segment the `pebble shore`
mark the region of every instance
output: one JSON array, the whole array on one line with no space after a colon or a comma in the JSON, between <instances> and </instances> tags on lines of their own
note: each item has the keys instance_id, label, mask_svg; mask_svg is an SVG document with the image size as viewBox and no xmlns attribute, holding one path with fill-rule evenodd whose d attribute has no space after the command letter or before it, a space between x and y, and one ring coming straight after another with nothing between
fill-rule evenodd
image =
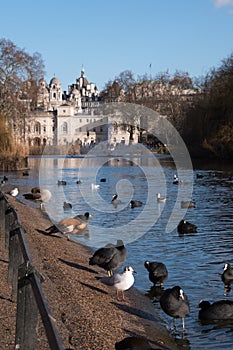
<instances>
[{"instance_id":1,"label":"pebble shore","mask_svg":"<svg viewBox=\"0 0 233 350\"><path fill-rule=\"evenodd\" d=\"M117 302L114 291L99 282L96 278L104 276L104 271L96 266L89 266L89 258L93 253L89 248L81 244L70 241L61 234L47 235L45 229L52 224L44 211L30 207L21 203L14 198L8 197L11 204L17 210L22 226L25 231L25 237L34 265L44 278L42 289L47 300L52 315L62 339L65 348L71 350L115 350L115 343L129 336L141 336L147 338L153 349L173 350L180 349L159 318L151 301L134 287L125 293L127 302ZM5 249L3 236L1 237L0 246L1 257L0 262L0 303L1 307L0 328L1 341L0 350L14 349L16 303L11 302L11 289L7 282L8 253ZM40 350L49 349L42 326L38 330L38 341Z\"/></svg>"}]
</instances>

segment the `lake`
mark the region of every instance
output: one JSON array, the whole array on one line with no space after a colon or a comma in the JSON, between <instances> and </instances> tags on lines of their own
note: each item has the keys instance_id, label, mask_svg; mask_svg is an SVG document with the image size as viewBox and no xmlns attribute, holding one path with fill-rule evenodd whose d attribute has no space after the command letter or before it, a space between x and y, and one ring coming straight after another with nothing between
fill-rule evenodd
<instances>
[{"instance_id":1,"label":"lake","mask_svg":"<svg viewBox=\"0 0 233 350\"><path fill-rule=\"evenodd\" d=\"M87 230L73 238L80 242L95 249L110 242L115 243L120 237L126 243L127 251L126 265L130 265L137 271L135 287L151 299L151 307L157 310L162 322L176 338L181 349L233 349L233 324L225 325L203 325L199 323L197 305L202 298L212 302L221 299L233 299L233 290L225 292L221 277L225 263L233 263L233 167L223 168L218 165L195 166L194 170L179 168L179 177L182 181L179 186L173 184L173 176L177 171L175 162L168 156L130 155L125 157L104 156L100 157L45 157L41 159L37 157L29 157L30 176L23 176L20 172L7 174L12 184L21 186L23 193L30 191L31 187L41 185L51 190L53 197L45 206L52 221L58 221L65 217L88 211L92 214ZM173 320L160 309L158 299L161 289L153 287L144 264L145 260L162 262L166 264L169 274L168 279L164 284L164 288L180 285L189 298L191 311L190 316L185 319L185 335L181 331L181 320L177 321L177 331L172 331ZM197 225L197 233L180 236L177 232L177 223L183 218ZM189 209L181 209L179 200L191 200L195 201L197 207ZM143 202L142 207L131 209L128 204L132 198ZM111 204L112 196L117 193L121 203L116 206ZM158 192L167 198L166 202L158 204L156 198ZM63 201L71 202L72 210L64 212ZM21 192L18 198L25 203L38 207L38 205L24 200ZM67 186L58 186L57 180L66 180ZM80 178L81 184L75 183ZM94 189L92 184L100 187Z\"/></svg>"}]
</instances>

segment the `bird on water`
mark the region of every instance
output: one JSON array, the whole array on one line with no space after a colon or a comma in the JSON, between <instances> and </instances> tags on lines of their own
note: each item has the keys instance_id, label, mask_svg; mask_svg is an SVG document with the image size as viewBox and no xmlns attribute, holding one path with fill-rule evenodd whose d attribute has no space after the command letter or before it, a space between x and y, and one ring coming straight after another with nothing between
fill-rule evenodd
<instances>
[{"instance_id":1,"label":"bird on water","mask_svg":"<svg viewBox=\"0 0 233 350\"><path fill-rule=\"evenodd\" d=\"M167 289L164 291L160 298L160 305L163 311L168 315L172 317L173 317L174 327L175 329L176 327L176 320L177 318L181 318L182 322L182 328L184 332L185 327L185 323L184 321L186 316L189 315L190 311L189 303L187 295L184 292L179 286L175 286L175 287Z\"/></svg>"},{"instance_id":2,"label":"bird on water","mask_svg":"<svg viewBox=\"0 0 233 350\"><path fill-rule=\"evenodd\" d=\"M148 270L149 274L149 279L154 285L159 284L161 287L166 280L167 280L168 276L168 272L165 264L164 264L160 262L153 262L145 261L144 265L147 270Z\"/></svg>"}]
</instances>

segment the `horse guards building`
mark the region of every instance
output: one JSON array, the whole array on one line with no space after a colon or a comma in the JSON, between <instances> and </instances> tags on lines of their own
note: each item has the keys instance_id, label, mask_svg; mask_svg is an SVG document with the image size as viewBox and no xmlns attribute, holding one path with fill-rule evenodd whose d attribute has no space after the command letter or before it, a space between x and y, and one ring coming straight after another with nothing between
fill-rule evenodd
<instances>
[{"instance_id":1,"label":"horse guards building","mask_svg":"<svg viewBox=\"0 0 233 350\"><path fill-rule=\"evenodd\" d=\"M74 153L77 145L83 149L88 149L101 142L106 141L113 146L120 143L129 144L129 134L123 127L116 130L112 125L108 118L101 113L101 104L99 91L94 83L89 83L85 75L84 68L82 68L80 77L76 79L75 83L68 86L68 91L63 91L60 82L55 75L48 85L44 79L39 80L39 89L36 110L31 113L27 121L24 133L24 141L29 147L54 146L66 146L73 147ZM138 135L135 134L134 143L138 143Z\"/></svg>"}]
</instances>

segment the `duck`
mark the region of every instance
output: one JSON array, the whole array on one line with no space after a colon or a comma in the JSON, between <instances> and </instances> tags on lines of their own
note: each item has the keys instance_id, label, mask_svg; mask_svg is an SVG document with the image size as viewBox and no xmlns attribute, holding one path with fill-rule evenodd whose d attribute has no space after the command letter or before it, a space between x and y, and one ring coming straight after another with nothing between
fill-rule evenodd
<instances>
[{"instance_id":1,"label":"duck","mask_svg":"<svg viewBox=\"0 0 233 350\"><path fill-rule=\"evenodd\" d=\"M189 233L196 233L197 231L197 227L196 225L184 220L181 220L178 225L177 228L178 233L182 234Z\"/></svg>"},{"instance_id":2,"label":"duck","mask_svg":"<svg viewBox=\"0 0 233 350\"><path fill-rule=\"evenodd\" d=\"M143 203L141 201L135 200L131 200L130 203L130 207L133 208L137 207L141 207Z\"/></svg>"},{"instance_id":3,"label":"duck","mask_svg":"<svg viewBox=\"0 0 233 350\"><path fill-rule=\"evenodd\" d=\"M179 179L176 174L174 174L173 179L173 184L179 184L180 183Z\"/></svg>"},{"instance_id":4,"label":"duck","mask_svg":"<svg viewBox=\"0 0 233 350\"><path fill-rule=\"evenodd\" d=\"M76 182L76 184L81 184L82 182L82 181L78 179Z\"/></svg>"},{"instance_id":5,"label":"duck","mask_svg":"<svg viewBox=\"0 0 233 350\"><path fill-rule=\"evenodd\" d=\"M58 180L57 183L59 185L65 185L68 183L66 181L62 180Z\"/></svg>"},{"instance_id":6,"label":"duck","mask_svg":"<svg viewBox=\"0 0 233 350\"><path fill-rule=\"evenodd\" d=\"M185 322L184 322L186 315L187 317L190 313L190 309L188 297L180 286L174 286L173 288L169 288L164 291L159 299L160 305L163 311L168 315L172 317L173 317L174 327L175 329L176 327L176 320L177 318L181 318L182 322L182 328L184 332L185 326Z\"/></svg>"},{"instance_id":7,"label":"duck","mask_svg":"<svg viewBox=\"0 0 233 350\"><path fill-rule=\"evenodd\" d=\"M230 286L230 284L233 284L233 270L230 264L228 263L224 265L224 270L221 276L221 278L225 286Z\"/></svg>"},{"instance_id":8,"label":"duck","mask_svg":"<svg viewBox=\"0 0 233 350\"><path fill-rule=\"evenodd\" d=\"M40 193L41 189L39 186L38 186L31 188L31 193Z\"/></svg>"},{"instance_id":9,"label":"duck","mask_svg":"<svg viewBox=\"0 0 233 350\"><path fill-rule=\"evenodd\" d=\"M111 203L115 205L123 203L121 201L121 200L118 199L118 194L114 194L112 198Z\"/></svg>"},{"instance_id":10,"label":"duck","mask_svg":"<svg viewBox=\"0 0 233 350\"><path fill-rule=\"evenodd\" d=\"M149 279L154 285L159 284L162 288L163 283L167 280L168 276L168 272L165 264L164 264L160 262L153 262L145 261L144 264L145 268L148 270L149 274Z\"/></svg>"},{"instance_id":11,"label":"duck","mask_svg":"<svg viewBox=\"0 0 233 350\"><path fill-rule=\"evenodd\" d=\"M24 176L29 176L29 172L30 171L26 170L21 174Z\"/></svg>"},{"instance_id":12,"label":"duck","mask_svg":"<svg viewBox=\"0 0 233 350\"><path fill-rule=\"evenodd\" d=\"M26 200L30 200L36 202L40 202L40 209L44 208L43 207L43 203L46 203L51 199L52 195L50 191L46 189L42 189L38 187L35 187L31 189L31 193L29 193L23 194L23 196Z\"/></svg>"},{"instance_id":13,"label":"duck","mask_svg":"<svg viewBox=\"0 0 233 350\"><path fill-rule=\"evenodd\" d=\"M19 193L19 189L16 187L14 188L7 193L13 197L16 197Z\"/></svg>"},{"instance_id":14,"label":"duck","mask_svg":"<svg viewBox=\"0 0 233 350\"><path fill-rule=\"evenodd\" d=\"M166 197L161 197L161 194L159 193L157 193L157 201L158 203L162 203L166 202Z\"/></svg>"},{"instance_id":15,"label":"duck","mask_svg":"<svg viewBox=\"0 0 233 350\"><path fill-rule=\"evenodd\" d=\"M50 234L51 234L60 232L65 234L69 233L70 234L76 234L80 233L85 230L88 224L88 220L84 221L75 217L71 217L73 218L65 218L59 221L58 223L51 226L44 230Z\"/></svg>"},{"instance_id":16,"label":"duck","mask_svg":"<svg viewBox=\"0 0 233 350\"><path fill-rule=\"evenodd\" d=\"M92 182L91 186L92 190L99 189L100 187L101 186L97 184L93 184Z\"/></svg>"},{"instance_id":17,"label":"duck","mask_svg":"<svg viewBox=\"0 0 233 350\"><path fill-rule=\"evenodd\" d=\"M106 271L107 271L108 276L112 276L113 274L113 270L117 269L125 260L126 256L126 249L122 240L117 240L117 241L116 245L110 244L108 244L104 247L98 249L89 260L89 265L96 265L102 268Z\"/></svg>"},{"instance_id":18,"label":"duck","mask_svg":"<svg viewBox=\"0 0 233 350\"><path fill-rule=\"evenodd\" d=\"M233 320L233 301L231 300L220 300L215 302L211 304L209 301L201 300L199 303L198 307L200 308L198 316L199 320L204 321L210 321L210 322L226 320Z\"/></svg>"},{"instance_id":19,"label":"duck","mask_svg":"<svg viewBox=\"0 0 233 350\"><path fill-rule=\"evenodd\" d=\"M131 336L125 338L120 341L115 343L115 350L153 350L153 348L152 348L147 340L147 339L141 337L135 336Z\"/></svg>"},{"instance_id":20,"label":"duck","mask_svg":"<svg viewBox=\"0 0 233 350\"><path fill-rule=\"evenodd\" d=\"M66 210L71 209L72 208L72 204L68 202L63 202L63 209Z\"/></svg>"},{"instance_id":21,"label":"duck","mask_svg":"<svg viewBox=\"0 0 233 350\"><path fill-rule=\"evenodd\" d=\"M196 206L194 201L181 201L181 208L195 208L195 206Z\"/></svg>"},{"instance_id":22,"label":"duck","mask_svg":"<svg viewBox=\"0 0 233 350\"><path fill-rule=\"evenodd\" d=\"M116 291L116 297L117 301L125 301L124 292L132 287L135 281L134 278L133 274L137 272L130 266L126 266L121 274L120 273L116 273L111 276L106 276L102 277L99 281L106 285L111 287L115 289ZM121 292L121 298L119 298L119 292Z\"/></svg>"},{"instance_id":23,"label":"duck","mask_svg":"<svg viewBox=\"0 0 233 350\"><path fill-rule=\"evenodd\" d=\"M5 184L8 180L8 179L4 174L2 181L1 179L1 184Z\"/></svg>"},{"instance_id":24,"label":"duck","mask_svg":"<svg viewBox=\"0 0 233 350\"><path fill-rule=\"evenodd\" d=\"M127 337L120 341L115 343L115 350L153 350L153 348L152 348L147 340L147 339L141 337L135 336L129 336L131 337Z\"/></svg>"}]
</instances>

